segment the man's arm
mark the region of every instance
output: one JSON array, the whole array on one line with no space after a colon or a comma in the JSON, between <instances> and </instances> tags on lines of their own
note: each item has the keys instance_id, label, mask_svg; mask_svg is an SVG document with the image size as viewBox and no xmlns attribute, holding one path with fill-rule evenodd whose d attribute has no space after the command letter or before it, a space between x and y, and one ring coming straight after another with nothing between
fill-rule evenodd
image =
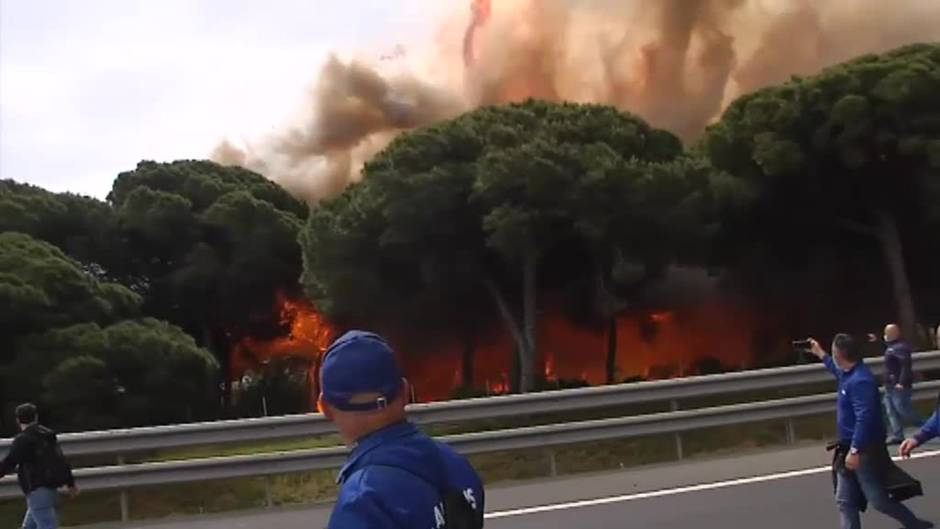
<instances>
[{"instance_id":1,"label":"man's arm","mask_svg":"<svg viewBox=\"0 0 940 529\"><path fill-rule=\"evenodd\" d=\"M839 378L839 370L834 361L832 357L828 355L824 355L822 358L823 363L832 374L837 378Z\"/></svg>"},{"instance_id":2,"label":"man's arm","mask_svg":"<svg viewBox=\"0 0 940 529\"><path fill-rule=\"evenodd\" d=\"M838 379L840 376L840 371L831 356L828 355L818 342L814 339L810 339L811 346L810 351L813 355L820 359L831 373Z\"/></svg>"},{"instance_id":3,"label":"man's arm","mask_svg":"<svg viewBox=\"0 0 940 529\"><path fill-rule=\"evenodd\" d=\"M896 383L909 388L913 382L912 350L908 347L905 347L901 353L901 361L900 372Z\"/></svg>"},{"instance_id":4,"label":"man's arm","mask_svg":"<svg viewBox=\"0 0 940 529\"><path fill-rule=\"evenodd\" d=\"M876 431L876 422L881 420L880 411L880 401L877 386L872 380L862 380L852 384L848 391L855 415L855 429L852 441L852 448L863 450L875 441L872 437L872 432Z\"/></svg>"},{"instance_id":5,"label":"man's arm","mask_svg":"<svg viewBox=\"0 0 940 529\"><path fill-rule=\"evenodd\" d=\"M393 529L400 526L382 506L373 489L362 489L349 492L345 486L333 509L328 525L328 529Z\"/></svg>"},{"instance_id":6,"label":"man's arm","mask_svg":"<svg viewBox=\"0 0 940 529\"><path fill-rule=\"evenodd\" d=\"M927 421L922 428L919 433L914 436L914 438L919 446L931 440L940 436L940 407L938 409Z\"/></svg>"},{"instance_id":7,"label":"man's arm","mask_svg":"<svg viewBox=\"0 0 940 529\"><path fill-rule=\"evenodd\" d=\"M6 456L0 461L0 478L12 473L16 470L22 459L22 456L24 449L25 438L21 436L17 436L13 441L11 445L10 450Z\"/></svg>"}]
</instances>

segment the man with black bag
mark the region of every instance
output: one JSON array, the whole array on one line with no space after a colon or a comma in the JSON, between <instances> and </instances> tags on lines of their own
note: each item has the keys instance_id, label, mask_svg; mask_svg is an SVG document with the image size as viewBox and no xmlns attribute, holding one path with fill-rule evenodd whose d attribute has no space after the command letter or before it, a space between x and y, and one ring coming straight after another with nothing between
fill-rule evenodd
<instances>
[{"instance_id":1,"label":"man with black bag","mask_svg":"<svg viewBox=\"0 0 940 529\"><path fill-rule=\"evenodd\" d=\"M27 510L22 526L23 529L58 529L58 521L56 510L57 488L66 486L71 497L75 497L78 493L70 467L64 457L58 444L55 432L39 424L36 405L27 403L16 407L16 418L21 432L14 439L9 452L0 462L0 478L13 471L17 471L19 484L26 498Z\"/></svg>"},{"instance_id":2,"label":"man with black bag","mask_svg":"<svg viewBox=\"0 0 940 529\"><path fill-rule=\"evenodd\" d=\"M901 523L904 529L927 529L935 526L931 523L917 518L901 501L920 493L918 484L893 464L885 444L885 430L877 381L862 359L860 343L848 334L838 334L831 345L832 355L828 355L816 340L809 340L809 350L820 359L838 380L837 421L839 437L833 462L836 501L839 509L842 529L861 529L860 514L869 504L877 510ZM898 495L892 495L890 488L894 488Z\"/></svg>"}]
</instances>

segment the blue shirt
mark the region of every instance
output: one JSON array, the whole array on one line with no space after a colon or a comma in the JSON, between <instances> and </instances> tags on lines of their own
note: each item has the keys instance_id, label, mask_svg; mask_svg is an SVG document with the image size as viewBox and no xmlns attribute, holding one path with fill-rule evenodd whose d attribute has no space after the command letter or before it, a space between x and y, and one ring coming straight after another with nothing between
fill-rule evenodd
<instances>
[{"instance_id":1,"label":"blue shirt","mask_svg":"<svg viewBox=\"0 0 940 529\"><path fill-rule=\"evenodd\" d=\"M838 381L837 422L840 443L847 444L859 450L863 450L871 445L884 442L886 432L882 417L881 401L876 380L869 368L861 361L848 371L844 371L838 367L830 356L825 356L823 360L827 368L834 374Z\"/></svg>"},{"instance_id":2,"label":"blue shirt","mask_svg":"<svg viewBox=\"0 0 940 529\"><path fill-rule=\"evenodd\" d=\"M404 422L376 432L361 440L353 450L338 479L342 486L328 525L328 529L435 529L443 526L441 490L459 490L478 513L484 510L484 494L482 482L467 460L444 444L436 442L410 423Z\"/></svg>"},{"instance_id":3,"label":"blue shirt","mask_svg":"<svg viewBox=\"0 0 940 529\"><path fill-rule=\"evenodd\" d=\"M940 436L940 402L938 402L938 408L930 418L926 422L918 434L914 435L919 446L931 440Z\"/></svg>"}]
</instances>

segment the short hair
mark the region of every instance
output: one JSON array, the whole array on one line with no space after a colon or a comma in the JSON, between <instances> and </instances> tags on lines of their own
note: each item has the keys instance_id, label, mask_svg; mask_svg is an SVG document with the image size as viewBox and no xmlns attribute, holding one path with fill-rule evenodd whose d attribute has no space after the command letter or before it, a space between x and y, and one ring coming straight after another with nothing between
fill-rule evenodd
<instances>
[{"instance_id":1,"label":"short hair","mask_svg":"<svg viewBox=\"0 0 940 529\"><path fill-rule=\"evenodd\" d=\"M17 421L21 424L30 424L36 421L38 413L36 405L29 403L25 403L18 406L15 410Z\"/></svg>"},{"instance_id":2,"label":"short hair","mask_svg":"<svg viewBox=\"0 0 940 529\"><path fill-rule=\"evenodd\" d=\"M852 362L856 362L862 359L862 352L860 344L853 336L845 333L840 333L835 336L833 340L834 347L839 350L846 360Z\"/></svg>"}]
</instances>

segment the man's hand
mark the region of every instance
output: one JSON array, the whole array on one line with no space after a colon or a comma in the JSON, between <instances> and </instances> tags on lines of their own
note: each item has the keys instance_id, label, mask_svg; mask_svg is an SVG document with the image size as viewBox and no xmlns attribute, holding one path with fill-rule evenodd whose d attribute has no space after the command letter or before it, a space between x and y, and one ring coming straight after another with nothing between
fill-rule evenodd
<instances>
[{"instance_id":1,"label":"man's hand","mask_svg":"<svg viewBox=\"0 0 940 529\"><path fill-rule=\"evenodd\" d=\"M900 391L904 390L904 386L901 384L896 384L895 387L896 390Z\"/></svg>"},{"instance_id":2,"label":"man's hand","mask_svg":"<svg viewBox=\"0 0 940 529\"><path fill-rule=\"evenodd\" d=\"M906 459L911 457L911 453L920 445L917 440L913 438L909 438L902 442L899 448L899 454L901 457Z\"/></svg>"},{"instance_id":3,"label":"man's hand","mask_svg":"<svg viewBox=\"0 0 940 529\"><path fill-rule=\"evenodd\" d=\"M860 462L860 454L857 453L853 454L847 454L845 461L845 466L848 470L852 471L856 470L859 466Z\"/></svg>"},{"instance_id":4,"label":"man's hand","mask_svg":"<svg viewBox=\"0 0 940 529\"><path fill-rule=\"evenodd\" d=\"M811 345L810 352L819 359L823 359L826 355L826 353L819 343L819 342L814 339L810 338L809 341Z\"/></svg>"},{"instance_id":5,"label":"man's hand","mask_svg":"<svg viewBox=\"0 0 940 529\"><path fill-rule=\"evenodd\" d=\"M872 343L873 343L878 341L878 337L875 334L869 333L867 336L869 342Z\"/></svg>"},{"instance_id":6,"label":"man's hand","mask_svg":"<svg viewBox=\"0 0 940 529\"><path fill-rule=\"evenodd\" d=\"M66 494L67 494L69 498L74 499L78 497L80 493L80 489L76 486L74 485L66 488Z\"/></svg>"}]
</instances>

